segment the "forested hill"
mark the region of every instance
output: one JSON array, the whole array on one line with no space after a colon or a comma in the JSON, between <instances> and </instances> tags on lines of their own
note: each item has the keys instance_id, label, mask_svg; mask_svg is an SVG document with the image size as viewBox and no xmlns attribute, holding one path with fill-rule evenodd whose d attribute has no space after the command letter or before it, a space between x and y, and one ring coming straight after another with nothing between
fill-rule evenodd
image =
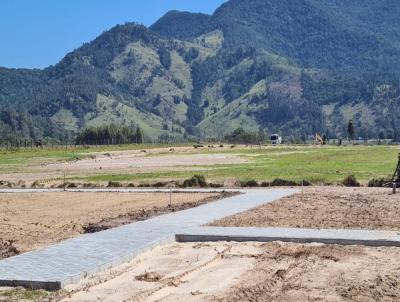
<instances>
[{"instance_id":1,"label":"forested hill","mask_svg":"<svg viewBox=\"0 0 400 302\"><path fill-rule=\"evenodd\" d=\"M256 132L263 130L301 137L320 132L332 137L345 137L347 122L353 118L357 136L392 138L398 136L400 125L400 2L393 0L297 0L230 0L217 9L213 15L173 11L168 13L149 28L132 23L116 26L80 48L68 54L57 64L42 70L20 70L0 68L0 134L2 138L12 137L72 139L80 129L95 126L116 124L136 129L138 125L147 137L222 137L238 128Z\"/></svg>"}]
</instances>

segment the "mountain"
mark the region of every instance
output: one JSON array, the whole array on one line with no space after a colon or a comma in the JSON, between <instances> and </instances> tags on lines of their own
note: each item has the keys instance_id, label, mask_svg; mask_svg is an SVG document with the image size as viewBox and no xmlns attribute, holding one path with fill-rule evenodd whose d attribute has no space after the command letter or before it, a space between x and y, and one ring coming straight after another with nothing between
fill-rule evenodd
<instances>
[{"instance_id":1,"label":"mountain","mask_svg":"<svg viewBox=\"0 0 400 302\"><path fill-rule=\"evenodd\" d=\"M11 69L0 68L0 137L71 139L83 128L114 123L129 126L140 126L147 137L180 138L188 136L205 137L222 137L241 127L248 131L266 130L300 138L320 131L332 137L345 137L347 124L350 119L354 119L357 137L398 137L400 128L400 19L400 3L393 0L298 0L230 0L217 9L212 15L170 11L149 28L133 23L118 25L65 56L59 63L42 70Z\"/></svg>"}]
</instances>

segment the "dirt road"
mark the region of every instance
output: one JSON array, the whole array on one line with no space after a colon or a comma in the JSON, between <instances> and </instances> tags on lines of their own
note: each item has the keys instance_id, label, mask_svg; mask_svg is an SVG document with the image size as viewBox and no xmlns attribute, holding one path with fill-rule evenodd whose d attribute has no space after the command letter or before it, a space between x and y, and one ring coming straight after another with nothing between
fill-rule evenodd
<instances>
[{"instance_id":1,"label":"dirt road","mask_svg":"<svg viewBox=\"0 0 400 302\"><path fill-rule=\"evenodd\" d=\"M322 187L321 187L305 188L304 195L300 194L288 197L252 210L222 219L211 224L214 226L232 226L243 227L248 226L253 227L280 227L313 228L358 229L381 230L400 230L400 194L396 195L390 195L391 189L367 188Z\"/></svg>"}]
</instances>

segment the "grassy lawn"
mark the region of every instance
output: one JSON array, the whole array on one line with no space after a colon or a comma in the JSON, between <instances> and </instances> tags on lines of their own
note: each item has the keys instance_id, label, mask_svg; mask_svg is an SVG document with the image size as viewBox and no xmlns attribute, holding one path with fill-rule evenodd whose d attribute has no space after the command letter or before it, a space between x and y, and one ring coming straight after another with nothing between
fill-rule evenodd
<instances>
[{"instance_id":1,"label":"grassy lawn","mask_svg":"<svg viewBox=\"0 0 400 302\"><path fill-rule=\"evenodd\" d=\"M247 156L252 155L253 162L246 164L231 166L222 166L210 172L211 175L217 178L223 178L234 175L238 175L241 180L272 180L276 178L280 178L297 181L306 180L317 183L336 183L341 181L348 175L353 174L360 180L366 182L372 178L387 177L393 173L396 166L397 160L398 148L375 146L371 147L361 146L353 146L350 147L299 148L294 150L283 150L272 152L260 150L247 152Z\"/></svg>"},{"instance_id":2,"label":"grassy lawn","mask_svg":"<svg viewBox=\"0 0 400 302\"><path fill-rule=\"evenodd\" d=\"M283 146L277 148L261 149L255 148L251 149L237 148L221 151L225 153L237 154L249 161L243 164L238 164L186 167L184 171L168 171L126 174L105 174L79 178L79 180L92 181L130 181L153 182L160 180L179 180L187 178L195 174L203 174L208 180L221 182L229 178L236 178L242 181L252 180L263 181L271 181L277 178L296 181L306 180L316 183L340 183L347 175L354 174L358 180L364 183L373 178L391 177L397 164L398 146L355 146L337 147ZM197 153L215 153L216 151L201 148ZM160 156L161 161L163 154L155 155L150 156ZM200 167L204 171L197 171Z\"/></svg>"}]
</instances>

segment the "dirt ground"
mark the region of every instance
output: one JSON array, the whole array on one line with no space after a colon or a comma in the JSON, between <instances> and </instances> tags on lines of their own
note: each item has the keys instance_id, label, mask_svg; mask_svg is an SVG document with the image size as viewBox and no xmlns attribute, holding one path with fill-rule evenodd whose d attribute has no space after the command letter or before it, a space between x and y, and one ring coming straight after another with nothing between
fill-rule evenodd
<instances>
[{"instance_id":1,"label":"dirt ground","mask_svg":"<svg viewBox=\"0 0 400 302\"><path fill-rule=\"evenodd\" d=\"M260 227L283 227L331 229L329 228L346 229L393 230L400 230L400 194L391 195L391 189L369 188L320 187L312 187L304 189L304 194L297 194L257 208L249 211L228 217L212 223L213 226Z\"/></svg>"},{"instance_id":2,"label":"dirt ground","mask_svg":"<svg viewBox=\"0 0 400 302\"><path fill-rule=\"evenodd\" d=\"M37 180L51 180L57 178L62 178L65 172L69 178L70 177L86 176L100 174L110 174L114 173L118 174L141 173L159 171L171 171L169 170L181 171L191 167L191 170L207 170L202 166L211 166L217 164L231 164L244 163L247 161L236 154L194 154L200 150L191 147L179 147L170 149L163 148L157 149L104 152L95 152L88 154L82 159L74 161L62 161L37 164L25 167L23 171L12 173L4 173L0 175L0 180L17 183L22 181L29 184ZM215 151L225 151L227 147L211 149Z\"/></svg>"},{"instance_id":3,"label":"dirt ground","mask_svg":"<svg viewBox=\"0 0 400 302\"><path fill-rule=\"evenodd\" d=\"M53 301L66 301L70 302L97 301L217 301L221 302L240 301L380 301L400 301L400 248L375 248L356 246L344 246L313 244L306 245L276 242L270 243L221 243L176 243L158 247L151 251L142 254L132 261L109 271L97 274L74 285L67 287L64 291L50 295Z\"/></svg>"},{"instance_id":4,"label":"dirt ground","mask_svg":"<svg viewBox=\"0 0 400 302\"><path fill-rule=\"evenodd\" d=\"M169 203L169 193L84 193L60 192L58 193L36 193L0 194L0 259L15 255L21 252L26 252L85 233L90 233L163 214L196 206L226 196L225 194L193 193L173 193L171 206Z\"/></svg>"}]
</instances>

